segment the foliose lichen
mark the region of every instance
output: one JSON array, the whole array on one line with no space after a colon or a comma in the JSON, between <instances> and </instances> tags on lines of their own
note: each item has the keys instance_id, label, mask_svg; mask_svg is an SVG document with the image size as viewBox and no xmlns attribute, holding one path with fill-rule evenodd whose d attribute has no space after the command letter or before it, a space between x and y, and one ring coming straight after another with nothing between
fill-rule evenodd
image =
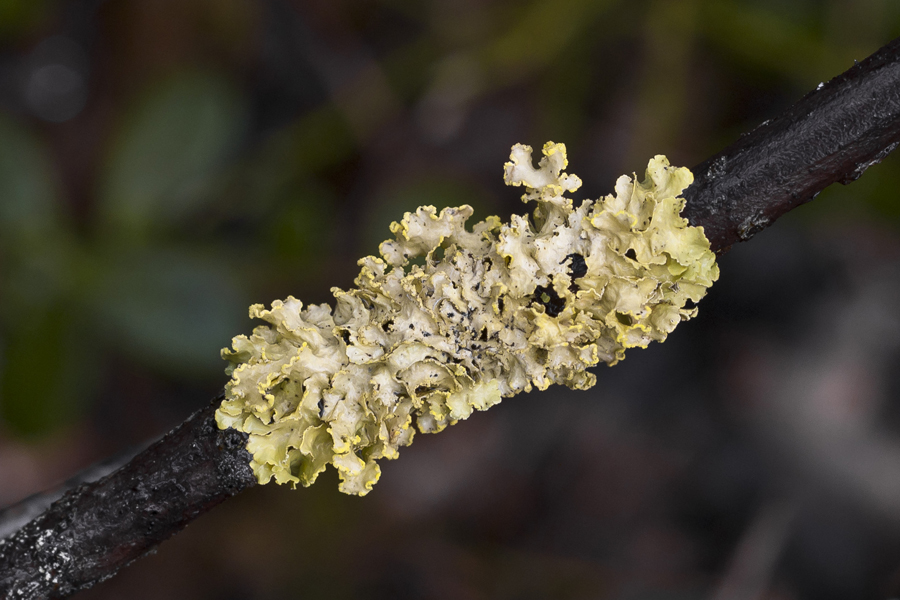
<instances>
[{"instance_id":1,"label":"foliose lichen","mask_svg":"<svg viewBox=\"0 0 900 600\"><path fill-rule=\"evenodd\" d=\"M664 340L677 324L697 314L686 302L698 302L718 276L718 267L701 227L691 227L680 215L685 200L679 196L694 179L688 168L673 168L661 154L650 161L643 182L623 175L615 184L615 194L576 206L564 194L580 188L580 178L563 172L567 164L565 145L547 142L538 168L533 167L531 147L516 144L505 167L505 183L526 188L522 200L537 203L532 217L514 215L506 225L493 216L466 229L472 209L422 207L390 226L395 238L380 245L381 258L369 256L359 261L361 269L353 290L332 289L336 303L305 306L294 298L250 307L250 316L268 323L233 339L233 348L223 350L231 380L216 416L219 426L248 432L252 467L260 483L312 484L329 463L338 469L343 493L365 495L380 477L379 458L395 459L401 447L412 443L415 428L424 433L437 432L522 391L559 384L578 389L589 389L597 379L587 368L603 362L611 366L623 358L625 349ZM424 257L424 264L410 264L416 257Z\"/></svg>"}]
</instances>

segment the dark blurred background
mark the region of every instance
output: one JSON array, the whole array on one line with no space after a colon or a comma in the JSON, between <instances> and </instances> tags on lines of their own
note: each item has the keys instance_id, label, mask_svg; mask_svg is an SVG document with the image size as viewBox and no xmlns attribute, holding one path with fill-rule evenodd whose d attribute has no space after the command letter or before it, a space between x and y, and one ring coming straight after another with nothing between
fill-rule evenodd
<instances>
[{"instance_id":1,"label":"dark blurred background","mask_svg":"<svg viewBox=\"0 0 900 600\"><path fill-rule=\"evenodd\" d=\"M209 401L226 381L218 351L251 327L246 306L292 294L308 302L330 301L330 286L350 287L359 257L376 251L391 222L417 206L473 204L478 218L526 211L516 190L503 187L501 166L514 143L566 142L572 171L586 181L580 197L608 194L620 173L639 171L656 152L685 167L696 164L900 34L900 4L894 0L133 0L0 0L0 507L53 485L98 460L154 438ZM308 490L263 486L233 499L83 598L328 599L832 599L900 597L900 161L893 156L848 187L833 188L721 260L722 275L693 322L684 325L663 345L631 352L623 365L598 371L599 384L588 393L555 389L512 399L437 436L418 435L366 499L339 495L333 471Z\"/></svg>"}]
</instances>

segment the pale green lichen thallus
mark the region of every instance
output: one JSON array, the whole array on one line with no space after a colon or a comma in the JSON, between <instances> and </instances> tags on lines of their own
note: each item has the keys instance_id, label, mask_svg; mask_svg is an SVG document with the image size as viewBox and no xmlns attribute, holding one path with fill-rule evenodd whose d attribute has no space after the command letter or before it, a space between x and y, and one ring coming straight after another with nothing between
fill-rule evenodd
<instances>
[{"instance_id":1,"label":"pale green lichen thallus","mask_svg":"<svg viewBox=\"0 0 900 600\"><path fill-rule=\"evenodd\" d=\"M587 369L601 362L611 365L623 359L625 349L664 340L677 324L694 316L697 308L685 308L686 301L698 302L718 276L718 267L701 228L691 227L680 215L685 200L679 196L694 178L688 169L671 167L663 155L650 160L643 182L623 175L615 184L615 194L578 206L563 195L580 187L580 178L563 172L568 163L564 144L546 143L538 168L533 167L531 147L516 144L505 167L505 183L526 188L522 200L537 203L532 218L514 215L508 224L493 216L466 229L472 209L422 207L390 226L395 238L380 245L380 257L363 257L354 290L333 289L336 305L304 305L294 298L250 307L250 317L266 321L248 336L239 335L222 355L230 362L226 398L215 415L219 426L248 432L252 467L259 481L310 485L330 463L339 470L342 492L365 495L380 477L379 458L394 459L413 439L414 431L436 432L517 393L556 384L587 390L597 379ZM424 264L410 264L415 257L424 257Z\"/></svg>"}]
</instances>

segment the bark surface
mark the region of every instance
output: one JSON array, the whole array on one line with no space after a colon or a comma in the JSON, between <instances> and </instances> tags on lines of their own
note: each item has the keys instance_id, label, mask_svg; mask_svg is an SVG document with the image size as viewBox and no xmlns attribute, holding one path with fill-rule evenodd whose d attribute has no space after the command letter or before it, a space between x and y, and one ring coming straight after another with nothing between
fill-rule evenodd
<instances>
[{"instance_id":1,"label":"bark surface","mask_svg":"<svg viewBox=\"0 0 900 600\"><path fill-rule=\"evenodd\" d=\"M221 396L113 473L95 482L83 484L68 492L45 512L0 543L0 597L10 599L63 598L106 579L180 530L199 515L242 490L257 483L249 466L250 454L245 450L246 434L232 430L218 430L213 414L221 401Z\"/></svg>"},{"instance_id":2,"label":"bark surface","mask_svg":"<svg viewBox=\"0 0 900 600\"><path fill-rule=\"evenodd\" d=\"M811 200L823 189L836 182L847 184L859 178L866 169L886 157L900 143L900 41L899 37L836 78L817 87L779 117L764 123L694 169L695 181L684 193L687 203L683 214L694 225L702 225L715 250L721 254L737 242L747 240L789 211Z\"/></svg>"},{"instance_id":3,"label":"bark surface","mask_svg":"<svg viewBox=\"0 0 900 600\"><path fill-rule=\"evenodd\" d=\"M231 496L256 484L245 448L246 434L217 428L213 415L221 397L112 474L69 491L45 512L0 542L0 594L4 598L40 599L65 597L114 575L119 570L183 528L194 518ZM687 203L684 214L693 225L703 226L714 250L721 253L737 242L747 240L790 210L806 202L834 182L850 183L900 144L900 38L841 75L814 90L778 118L763 124L693 170L696 182L685 192Z\"/></svg>"}]
</instances>

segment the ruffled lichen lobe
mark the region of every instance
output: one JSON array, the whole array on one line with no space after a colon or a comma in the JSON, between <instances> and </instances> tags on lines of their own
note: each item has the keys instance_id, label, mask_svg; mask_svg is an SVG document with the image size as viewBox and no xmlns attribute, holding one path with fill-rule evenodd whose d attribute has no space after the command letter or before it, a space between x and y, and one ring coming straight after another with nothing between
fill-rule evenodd
<instances>
[{"instance_id":1,"label":"ruffled lichen lobe","mask_svg":"<svg viewBox=\"0 0 900 600\"><path fill-rule=\"evenodd\" d=\"M680 215L685 200L679 196L694 179L689 169L671 167L663 155L650 160L643 182L624 175L617 180L614 194L576 206L564 194L580 188L580 178L563 172L567 165L565 145L549 142L537 168L533 167L531 147L516 144L505 167L505 183L526 188L523 201L537 203L532 217L514 215L508 224L493 216L466 229L472 209L422 207L390 226L395 238L380 245L380 257L363 257L354 290L332 289L336 305L304 305L294 298L250 307L250 316L268 323L234 339L232 349L223 350L231 379L216 417L221 428L231 427L248 433L252 467L259 481L310 485L329 463L338 469L343 493L365 495L380 476L379 458L396 459L400 447L411 444L415 430L434 433L518 393L555 384L586 390L597 380L587 369L601 362L612 365L623 358L625 349L664 340L677 324L696 315L697 309L685 305L698 302L718 276L718 267L702 228L692 227ZM424 264L410 263L424 256Z\"/></svg>"}]
</instances>

